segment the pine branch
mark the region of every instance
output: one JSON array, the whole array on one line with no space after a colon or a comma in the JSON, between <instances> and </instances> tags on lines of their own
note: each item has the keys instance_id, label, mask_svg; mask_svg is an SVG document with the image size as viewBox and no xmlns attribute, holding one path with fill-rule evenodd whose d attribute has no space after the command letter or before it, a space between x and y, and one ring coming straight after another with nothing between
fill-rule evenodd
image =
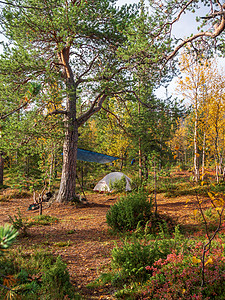
<instances>
[{"instance_id":1,"label":"pine branch","mask_svg":"<svg viewBox=\"0 0 225 300\"><path fill-rule=\"evenodd\" d=\"M42 10L46 8L44 6L43 8L31 6L26 6L10 3L11 2L0 1L1 4L3 4L15 7L22 8L33 9L37 9Z\"/></svg>"}]
</instances>

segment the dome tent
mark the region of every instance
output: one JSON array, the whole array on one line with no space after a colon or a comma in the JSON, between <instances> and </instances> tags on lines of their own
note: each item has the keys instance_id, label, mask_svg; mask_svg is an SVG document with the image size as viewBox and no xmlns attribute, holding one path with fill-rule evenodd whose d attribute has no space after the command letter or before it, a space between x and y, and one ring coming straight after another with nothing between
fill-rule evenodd
<instances>
[{"instance_id":1,"label":"dome tent","mask_svg":"<svg viewBox=\"0 0 225 300\"><path fill-rule=\"evenodd\" d=\"M114 172L107 174L104 178L100 180L94 188L93 190L95 191L102 192L112 192L112 190L110 188L110 183L112 184L117 180L121 180L123 176L125 177L126 181L126 186L125 190L128 191L132 190L131 189L131 184L130 186L131 181L129 177L127 177L124 173L120 172Z\"/></svg>"}]
</instances>

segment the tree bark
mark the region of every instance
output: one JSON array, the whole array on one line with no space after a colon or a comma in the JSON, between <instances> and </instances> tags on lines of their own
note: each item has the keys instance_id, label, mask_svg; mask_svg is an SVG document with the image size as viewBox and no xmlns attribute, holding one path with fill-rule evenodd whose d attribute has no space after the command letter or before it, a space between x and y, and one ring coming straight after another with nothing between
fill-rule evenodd
<instances>
[{"instance_id":1,"label":"tree bark","mask_svg":"<svg viewBox=\"0 0 225 300\"><path fill-rule=\"evenodd\" d=\"M205 172L205 153L206 141L206 137L205 128L204 130L203 142L202 155L202 181L204 180Z\"/></svg>"},{"instance_id":2,"label":"tree bark","mask_svg":"<svg viewBox=\"0 0 225 300\"><path fill-rule=\"evenodd\" d=\"M76 86L72 70L69 64L69 48L64 48L59 54L59 58L60 62L64 65L63 75L65 79L67 87L66 111L64 124L65 128L65 137L63 147L63 162L61 178L60 186L58 194L56 201L62 203L70 201L74 199L76 195L76 176L77 158L78 136L78 122L76 116L76 104L77 100L76 93Z\"/></svg>"},{"instance_id":3,"label":"tree bark","mask_svg":"<svg viewBox=\"0 0 225 300\"><path fill-rule=\"evenodd\" d=\"M60 203L70 201L75 198L76 194L76 177L77 155L78 133L78 127L76 123L77 122L73 122L76 124L71 124L71 126L68 126L65 136L65 138L63 148L63 163L61 179L57 200Z\"/></svg>"},{"instance_id":4,"label":"tree bark","mask_svg":"<svg viewBox=\"0 0 225 300\"><path fill-rule=\"evenodd\" d=\"M198 126L198 108L197 101L197 97L196 95L195 104L195 116L194 133L194 179L197 183L199 180L199 164L198 155L199 157L198 150L198 132L197 134Z\"/></svg>"},{"instance_id":5,"label":"tree bark","mask_svg":"<svg viewBox=\"0 0 225 300\"><path fill-rule=\"evenodd\" d=\"M51 188L52 180L54 172L55 158L55 145L53 142L52 147L51 160L49 174L48 192L50 192Z\"/></svg>"}]
</instances>

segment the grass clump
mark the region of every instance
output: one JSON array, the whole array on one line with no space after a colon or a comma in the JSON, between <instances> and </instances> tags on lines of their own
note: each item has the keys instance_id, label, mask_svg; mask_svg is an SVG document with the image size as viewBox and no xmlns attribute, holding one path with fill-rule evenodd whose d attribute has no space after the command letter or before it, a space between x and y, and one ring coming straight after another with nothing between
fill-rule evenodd
<instances>
[{"instance_id":1,"label":"grass clump","mask_svg":"<svg viewBox=\"0 0 225 300\"><path fill-rule=\"evenodd\" d=\"M37 215L39 216L35 216L28 221L28 226L39 225L51 225L58 222L60 220L56 217L55 217L47 215Z\"/></svg>"},{"instance_id":2,"label":"grass clump","mask_svg":"<svg viewBox=\"0 0 225 300\"><path fill-rule=\"evenodd\" d=\"M27 231L29 227L37 225L51 225L58 222L59 221L57 217L47 216L49 215L42 215L34 216L30 219L24 218L23 219L20 211L18 208L18 212L17 215L11 216L9 216L9 221L15 229L19 231L21 235L25 236L29 234L28 233Z\"/></svg>"},{"instance_id":3,"label":"grass clump","mask_svg":"<svg viewBox=\"0 0 225 300\"><path fill-rule=\"evenodd\" d=\"M52 244L57 247L67 247L71 246L71 241L69 240L67 241L54 242L56 243Z\"/></svg>"}]
</instances>

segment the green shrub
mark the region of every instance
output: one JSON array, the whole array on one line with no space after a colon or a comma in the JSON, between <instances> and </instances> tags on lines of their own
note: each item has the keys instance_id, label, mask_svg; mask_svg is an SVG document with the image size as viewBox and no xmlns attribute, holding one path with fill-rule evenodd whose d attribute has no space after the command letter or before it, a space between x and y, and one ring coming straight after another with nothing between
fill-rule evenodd
<instances>
[{"instance_id":1,"label":"green shrub","mask_svg":"<svg viewBox=\"0 0 225 300\"><path fill-rule=\"evenodd\" d=\"M138 191L138 189L139 189L143 186L145 185L143 183L139 176L135 176L133 177L132 178L131 186L133 191Z\"/></svg>"},{"instance_id":2,"label":"green shrub","mask_svg":"<svg viewBox=\"0 0 225 300\"><path fill-rule=\"evenodd\" d=\"M126 180L125 176L122 176L121 179L117 179L113 182L112 183L110 179L109 186L110 190L112 190L118 193L121 193L125 191L126 189Z\"/></svg>"},{"instance_id":3,"label":"green shrub","mask_svg":"<svg viewBox=\"0 0 225 300\"><path fill-rule=\"evenodd\" d=\"M0 273L4 276L0 280L0 284L3 284L3 278L9 275L12 279L9 286L10 290L4 289L0 291L0 300L10 296L14 299L12 295L19 297L24 300L28 300L33 299L33 300L72 299L80 299L79 295L75 294L72 284L70 282L69 274L65 263L61 260L61 256L56 259L51 253L41 250L34 252L33 249L29 252L27 248L25 253L22 248L8 252L5 256L5 261L0 261Z\"/></svg>"},{"instance_id":4,"label":"green shrub","mask_svg":"<svg viewBox=\"0 0 225 300\"><path fill-rule=\"evenodd\" d=\"M169 254L171 250L166 243L166 247L160 247L160 242L158 241L150 242L149 244L145 244L136 240L129 242L125 240L125 241L122 247L115 247L112 251L112 265L113 269L120 269L121 279L131 281L145 281L148 273L145 266L151 265L157 260L161 258L166 258L167 254Z\"/></svg>"},{"instance_id":5,"label":"green shrub","mask_svg":"<svg viewBox=\"0 0 225 300\"><path fill-rule=\"evenodd\" d=\"M28 227L27 221L22 218L20 210L18 208L18 214L13 216L9 216L9 221L15 229L21 232L23 236L24 235L27 235L27 225Z\"/></svg>"},{"instance_id":6,"label":"green shrub","mask_svg":"<svg viewBox=\"0 0 225 300\"><path fill-rule=\"evenodd\" d=\"M123 197L111 207L106 216L107 222L112 229L116 231L123 231L132 230L136 229L137 225L140 224L145 225L148 220L152 217L152 204L148 197L147 193L143 190L139 190L138 192L135 192Z\"/></svg>"},{"instance_id":7,"label":"green shrub","mask_svg":"<svg viewBox=\"0 0 225 300\"><path fill-rule=\"evenodd\" d=\"M121 247L116 246L112 251L112 268L119 270L121 280L127 279L125 280L136 282L145 281L149 275L149 271L146 270L146 266L152 266L154 262L160 259L165 259L167 255L173 252L186 254L190 252L189 247L191 246L191 242L182 235L179 230L179 227L177 226L174 231L173 238L166 238L163 232L159 232L159 239L151 240L147 242L147 235L143 240L134 239L130 242L126 239Z\"/></svg>"},{"instance_id":8,"label":"green shrub","mask_svg":"<svg viewBox=\"0 0 225 300\"><path fill-rule=\"evenodd\" d=\"M44 287L46 290L46 292L51 293L51 297L45 299L63 299L67 296L67 298L69 297L73 297L72 286L70 282L69 274L65 263L62 261L60 255L56 260L55 264L52 265L50 269L46 269L45 272L42 277ZM57 298L56 297L53 296L57 294Z\"/></svg>"}]
</instances>

